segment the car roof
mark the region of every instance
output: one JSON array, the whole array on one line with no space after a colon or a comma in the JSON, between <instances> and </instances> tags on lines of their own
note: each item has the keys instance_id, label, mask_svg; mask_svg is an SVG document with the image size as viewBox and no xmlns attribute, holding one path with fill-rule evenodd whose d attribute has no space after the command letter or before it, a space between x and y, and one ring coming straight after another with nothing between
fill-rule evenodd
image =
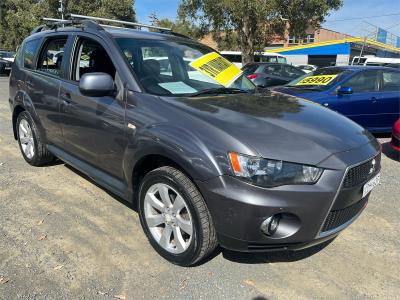
<instances>
[{"instance_id":1,"label":"car roof","mask_svg":"<svg viewBox=\"0 0 400 300\"><path fill-rule=\"evenodd\" d=\"M380 70L393 70L393 68L381 66L370 66L354 65L351 65L347 66L336 66L320 68L321 69L338 69L355 71L366 70L366 69L371 70L375 69Z\"/></svg>"},{"instance_id":2,"label":"car roof","mask_svg":"<svg viewBox=\"0 0 400 300\"><path fill-rule=\"evenodd\" d=\"M244 67L248 66L259 65L284 65L296 67L296 66L290 64L277 62L251 62L253 63L249 63L244 66Z\"/></svg>"}]
</instances>

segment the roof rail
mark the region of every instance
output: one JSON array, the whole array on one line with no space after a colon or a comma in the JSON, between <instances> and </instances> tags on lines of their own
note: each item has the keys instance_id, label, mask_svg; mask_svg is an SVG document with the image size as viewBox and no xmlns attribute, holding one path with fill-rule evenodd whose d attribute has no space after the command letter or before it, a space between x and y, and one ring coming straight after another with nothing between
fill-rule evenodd
<instances>
[{"instance_id":1,"label":"roof rail","mask_svg":"<svg viewBox=\"0 0 400 300\"><path fill-rule=\"evenodd\" d=\"M162 33L170 34L179 37L191 38L190 37L177 33L173 32L171 28L168 28L138 23L120 20L104 18L74 14L67 14L66 17L68 19L46 18L48 17L40 19L46 23L37 27L31 31L31 35L42 31L46 28L52 29L56 29L62 27L68 26L87 27L99 30L103 30L105 28L126 28L124 27L118 26L100 23L100 22L111 23L126 25L133 27L136 29L147 28L156 30Z\"/></svg>"},{"instance_id":2,"label":"roof rail","mask_svg":"<svg viewBox=\"0 0 400 300\"><path fill-rule=\"evenodd\" d=\"M90 20L69 20L53 18L44 18L40 19L46 23L37 27L31 31L31 35L42 31L46 28L53 29L55 29L66 26L83 26L100 30L104 29L98 24L97 23Z\"/></svg>"},{"instance_id":3,"label":"roof rail","mask_svg":"<svg viewBox=\"0 0 400 300\"><path fill-rule=\"evenodd\" d=\"M145 24L126 21L113 19L104 18L89 16L74 14L70 14L66 17L72 20L78 19L83 20L91 20L101 22L112 23L126 25L134 27L138 29L145 28L151 29L155 29L164 32L168 32L172 31L171 28L168 28ZM102 24L99 23L100 26L111 27L110 25L106 25Z\"/></svg>"}]
</instances>

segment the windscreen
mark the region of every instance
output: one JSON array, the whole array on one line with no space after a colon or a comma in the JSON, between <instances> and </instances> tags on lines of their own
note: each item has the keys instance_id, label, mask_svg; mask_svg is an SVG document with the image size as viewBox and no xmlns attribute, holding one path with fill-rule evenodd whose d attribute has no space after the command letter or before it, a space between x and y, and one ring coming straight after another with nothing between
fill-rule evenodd
<instances>
[{"instance_id":1,"label":"windscreen","mask_svg":"<svg viewBox=\"0 0 400 300\"><path fill-rule=\"evenodd\" d=\"M238 89L249 92L255 90L254 84L244 76L240 69L216 52L210 48L201 44L174 40L145 40L126 38L119 38L117 42L145 91L151 94L166 96L185 96L198 93L206 90L222 88L230 88Z\"/></svg>"},{"instance_id":2,"label":"windscreen","mask_svg":"<svg viewBox=\"0 0 400 300\"><path fill-rule=\"evenodd\" d=\"M327 90L348 75L353 71L340 68L322 68L306 74L290 82L285 86L287 86L299 89L303 89L320 91Z\"/></svg>"}]
</instances>

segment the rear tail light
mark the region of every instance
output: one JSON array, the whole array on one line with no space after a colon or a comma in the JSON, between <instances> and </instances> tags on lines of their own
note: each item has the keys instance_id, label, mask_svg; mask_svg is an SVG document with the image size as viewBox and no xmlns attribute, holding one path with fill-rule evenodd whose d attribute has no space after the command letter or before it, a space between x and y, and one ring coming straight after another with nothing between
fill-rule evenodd
<instances>
[{"instance_id":1,"label":"rear tail light","mask_svg":"<svg viewBox=\"0 0 400 300\"><path fill-rule=\"evenodd\" d=\"M251 80L254 79L256 79L258 75L256 74L251 74L246 76L248 77L247 78Z\"/></svg>"}]
</instances>

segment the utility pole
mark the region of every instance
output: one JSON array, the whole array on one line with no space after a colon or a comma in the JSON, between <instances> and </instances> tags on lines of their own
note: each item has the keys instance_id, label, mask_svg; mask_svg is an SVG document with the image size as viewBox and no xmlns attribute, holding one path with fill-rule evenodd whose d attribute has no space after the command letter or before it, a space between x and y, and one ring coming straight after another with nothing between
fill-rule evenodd
<instances>
[{"instance_id":1,"label":"utility pole","mask_svg":"<svg viewBox=\"0 0 400 300\"><path fill-rule=\"evenodd\" d=\"M60 6L58 10L61 14L61 19L64 20L64 11L63 0L59 0Z\"/></svg>"}]
</instances>

